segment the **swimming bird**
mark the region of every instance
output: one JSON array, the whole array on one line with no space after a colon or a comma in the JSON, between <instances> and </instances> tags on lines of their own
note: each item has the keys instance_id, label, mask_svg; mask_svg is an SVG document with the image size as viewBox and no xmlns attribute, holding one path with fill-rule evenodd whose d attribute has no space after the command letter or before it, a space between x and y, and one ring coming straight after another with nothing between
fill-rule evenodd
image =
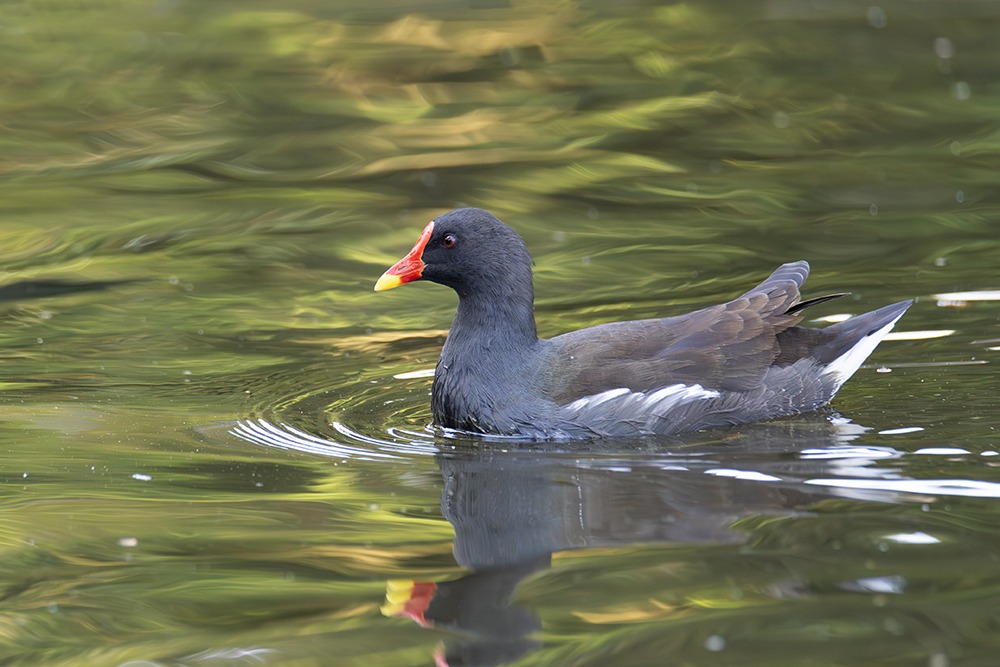
<instances>
[{"instance_id":1,"label":"swimming bird","mask_svg":"<svg viewBox=\"0 0 1000 667\"><path fill-rule=\"evenodd\" d=\"M522 238L510 227L483 209L459 208L429 222L410 252L378 278L374 291L388 290L419 279L450 286L459 296L456 314L435 370L431 401L433 420L439 426L479 434L541 440L673 434L772 419L814 410L829 402L913 302L904 300L823 328L799 327L805 308L842 295L836 294L801 301L800 290L810 271L805 260L783 264L760 284L730 301L678 316L606 323L544 339L537 336L533 304L532 259Z\"/></svg>"}]
</instances>

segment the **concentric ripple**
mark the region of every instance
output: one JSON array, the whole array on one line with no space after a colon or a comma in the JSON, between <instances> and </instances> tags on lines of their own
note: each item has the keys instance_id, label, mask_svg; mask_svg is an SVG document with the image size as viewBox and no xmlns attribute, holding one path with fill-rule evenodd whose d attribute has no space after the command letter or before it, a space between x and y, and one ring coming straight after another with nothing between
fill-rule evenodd
<instances>
[{"instance_id":1,"label":"concentric ripple","mask_svg":"<svg viewBox=\"0 0 1000 667\"><path fill-rule=\"evenodd\" d=\"M255 405L249 416L236 420L228 429L228 434L261 446L327 457L341 461L406 461L463 449L472 442L480 454L508 463L526 456L540 466L570 466L587 470L630 471L635 467L668 469L750 482L820 488L842 496L887 502L921 501L942 496L1000 497L1000 482L979 478L997 452L992 448L979 452L951 447L894 447L895 439L925 434L923 428L901 427L875 431L837 415L808 415L773 423L749 425L734 431L707 432L678 438L627 440L616 439L573 443L524 443L505 438L477 438L430 426L430 373L419 371L391 374L384 369L359 371L332 387L324 386L329 379L328 367L293 368L272 375L251 391ZM953 478L927 475L927 457L964 458L963 470Z\"/></svg>"},{"instance_id":2,"label":"concentric ripple","mask_svg":"<svg viewBox=\"0 0 1000 667\"><path fill-rule=\"evenodd\" d=\"M327 378L321 370L303 372L292 377L270 376L267 386L253 392L257 406L250 416L237 420L227 431L232 435L261 446L327 456L331 458L376 461L433 455L439 450L434 441L437 433L429 426L429 380L424 376L399 378L361 374L334 387L302 386L304 378L318 385Z\"/></svg>"},{"instance_id":3,"label":"concentric ripple","mask_svg":"<svg viewBox=\"0 0 1000 667\"><path fill-rule=\"evenodd\" d=\"M387 432L400 440L388 440L360 433L337 421L332 424L333 428L345 437L346 442L335 440L314 435L283 421L272 422L262 416L238 421L228 432L247 441L266 446L328 456L333 458L367 460L396 459L415 454L433 454L438 450L431 441L418 440L422 434L392 428ZM352 442L365 443L368 447L355 446Z\"/></svg>"}]
</instances>

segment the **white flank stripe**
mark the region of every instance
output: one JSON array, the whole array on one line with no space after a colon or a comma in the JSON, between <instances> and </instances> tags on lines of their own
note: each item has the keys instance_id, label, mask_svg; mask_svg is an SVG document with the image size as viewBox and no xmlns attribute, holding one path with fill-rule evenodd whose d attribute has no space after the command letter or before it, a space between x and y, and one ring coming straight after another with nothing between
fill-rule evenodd
<instances>
[{"instance_id":1,"label":"white flank stripe","mask_svg":"<svg viewBox=\"0 0 1000 667\"><path fill-rule=\"evenodd\" d=\"M675 384L649 392L633 392L626 388L618 388L583 397L564 406L565 410L578 416L591 411L600 406L606 410L630 409L635 411L635 418L648 420L665 416L671 410L692 401L719 397L719 392L706 389L700 385L691 385Z\"/></svg>"},{"instance_id":2,"label":"white flank stripe","mask_svg":"<svg viewBox=\"0 0 1000 667\"><path fill-rule=\"evenodd\" d=\"M572 402L566 406L566 409L575 411L596 406L618 397L633 393L628 388L617 388L592 395L582 397Z\"/></svg>"},{"instance_id":3,"label":"white flank stripe","mask_svg":"<svg viewBox=\"0 0 1000 667\"><path fill-rule=\"evenodd\" d=\"M672 385L657 390L647 395L644 400L646 403L651 404L656 403L671 396L675 395L689 388L683 385Z\"/></svg>"},{"instance_id":4,"label":"white flank stripe","mask_svg":"<svg viewBox=\"0 0 1000 667\"><path fill-rule=\"evenodd\" d=\"M864 337L852 348L829 364L824 369L822 373L833 376L837 390L852 376L901 317L903 312L899 316L880 329Z\"/></svg>"}]
</instances>

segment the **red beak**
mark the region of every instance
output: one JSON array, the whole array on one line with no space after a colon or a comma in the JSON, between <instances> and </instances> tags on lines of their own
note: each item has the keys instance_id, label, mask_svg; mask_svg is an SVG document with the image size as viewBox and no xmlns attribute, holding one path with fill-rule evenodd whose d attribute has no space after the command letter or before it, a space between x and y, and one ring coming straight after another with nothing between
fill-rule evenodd
<instances>
[{"instance_id":1,"label":"red beak","mask_svg":"<svg viewBox=\"0 0 1000 667\"><path fill-rule=\"evenodd\" d=\"M430 221L424 229L417 242L408 254L391 267L379 278L374 287L374 291L382 291L394 288L406 283L420 279L425 265L422 259L423 252L433 232L434 222Z\"/></svg>"},{"instance_id":2,"label":"red beak","mask_svg":"<svg viewBox=\"0 0 1000 667\"><path fill-rule=\"evenodd\" d=\"M409 580L391 580L387 581L386 602L381 609L383 615L389 617L403 617L411 619L423 627L428 628L433 626L433 622L426 619L425 614L437 592L437 584L433 582L420 582Z\"/></svg>"}]
</instances>

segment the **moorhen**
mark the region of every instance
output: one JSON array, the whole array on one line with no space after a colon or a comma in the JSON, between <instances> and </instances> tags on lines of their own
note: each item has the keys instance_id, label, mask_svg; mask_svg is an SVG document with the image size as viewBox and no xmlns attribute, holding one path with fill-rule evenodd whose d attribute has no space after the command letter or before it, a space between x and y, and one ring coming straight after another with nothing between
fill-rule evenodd
<instances>
[{"instance_id":1,"label":"moorhen","mask_svg":"<svg viewBox=\"0 0 1000 667\"><path fill-rule=\"evenodd\" d=\"M731 301L674 317L607 323L545 339L537 337L533 310L532 259L522 239L514 230L483 209L459 208L429 222L411 251L379 278L374 289L379 292L422 278L454 288L459 297L458 308L434 374L431 403L434 422L443 427L480 434L549 440L678 433L770 419L813 410L829 402L913 302L902 301L824 328L799 327L805 308L841 295L837 294L801 301L799 289L809 274L807 261L783 264L759 285Z\"/></svg>"}]
</instances>

